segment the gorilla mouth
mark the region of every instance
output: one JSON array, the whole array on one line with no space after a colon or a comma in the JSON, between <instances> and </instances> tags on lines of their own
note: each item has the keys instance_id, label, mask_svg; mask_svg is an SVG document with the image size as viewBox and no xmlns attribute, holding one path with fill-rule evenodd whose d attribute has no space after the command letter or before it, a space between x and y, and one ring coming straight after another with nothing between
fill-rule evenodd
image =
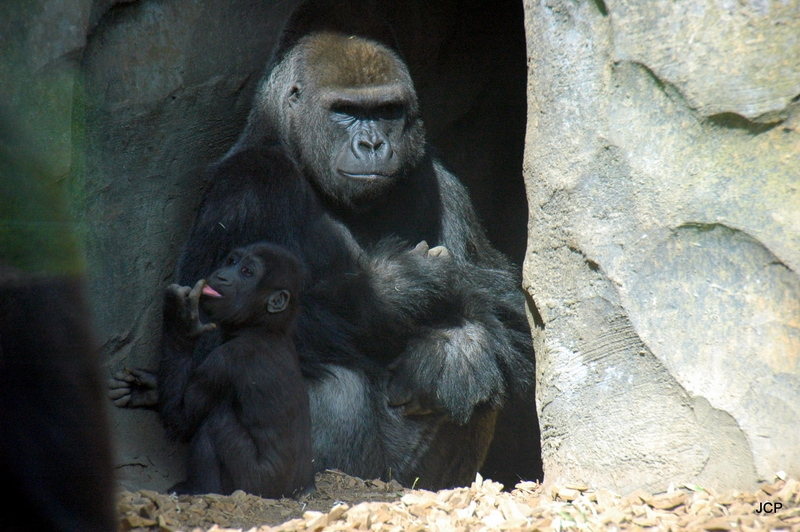
<instances>
[{"instance_id":1,"label":"gorilla mouth","mask_svg":"<svg viewBox=\"0 0 800 532\"><path fill-rule=\"evenodd\" d=\"M346 177L354 179L363 180L371 180L386 179L390 177L386 175L378 173L353 173L342 170L339 170L339 173Z\"/></svg>"},{"instance_id":2,"label":"gorilla mouth","mask_svg":"<svg viewBox=\"0 0 800 532\"><path fill-rule=\"evenodd\" d=\"M202 291L202 294L211 297L215 298L219 298L224 297L209 285L205 285Z\"/></svg>"}]
</instances>

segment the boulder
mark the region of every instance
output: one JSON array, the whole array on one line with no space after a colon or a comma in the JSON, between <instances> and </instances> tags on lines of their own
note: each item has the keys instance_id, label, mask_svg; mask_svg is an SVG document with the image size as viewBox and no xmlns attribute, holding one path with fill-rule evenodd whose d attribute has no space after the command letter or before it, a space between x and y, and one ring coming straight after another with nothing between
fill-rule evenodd
<instances>
[{"instance_id":1,"label":"boulder","mask_svg":"<svg viewBox=\"0 0 800 532\"><path fill-rule=\"evenodd\" d=\"M528 123L524 169L529 203L529 241L524 270L538 363L537 401L542 431L545 478L548 483L574 479L623 492L689 482L716 488L750 488L781 470L798 477L800 471L800 193L800 2L649 2L525 1L529 75Z\"/></svg>"}]
</instances>

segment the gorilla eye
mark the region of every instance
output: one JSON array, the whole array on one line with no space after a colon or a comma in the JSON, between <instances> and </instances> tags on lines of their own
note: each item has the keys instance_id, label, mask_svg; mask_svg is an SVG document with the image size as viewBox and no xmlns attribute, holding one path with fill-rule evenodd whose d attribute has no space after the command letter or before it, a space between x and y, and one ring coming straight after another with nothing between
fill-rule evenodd
<instances>
[{"instance_id":1,"label":"gorilla eye","mask_svg":"<svg viewBox=\"0 0 800 532\"><path fill-rule=\"evenodd\" d=\"M380 106L371 111L370 115L376 119L383 120L396 120L402 118L405 113L405 109L403 105L399 103L393 103Z\"/></svg>"},{"instance_id":2,"label":"gorilla eye","mask_svg":"<svg viewBox=\"0 0 800 532\"><path fill-rule=\"evenodd\" d=\"M235 256L231 256L227 259L226 263L228 266L232 266L237 264L238 262L238 258Z\"/></svg>"},{"instance_id":3,"label":"gorilla eye","mask_svg":"<svg viewBox=\"0 0 800 532\"><path fill-rule=\"evenodd\" d=\"M244 277L252 277L253 273L253 272L249 267L245 266L243 266L240 271Z\"/></svg>"},{"instance_id":4,"label":"gorilla eye","mask_svg":"<svg viewBox=\"0 0 800 532\"><path fill-rule=\"evenodd\" d=\"M340 115L353 118L361 118L364 114L363 110L359 107L354 105L342 104L336 104L331 107L331 111L333 114Z\"/></svg>"},{"instance_id":5,"label":"gorilla eye","mask_svg":"<svg viewBox=\"0 0 800 532\"><path fill-rule=\"evenodd\" d=\"M384 104L373 107L361 107L356 105L346 104L335 104L331 106L331 112L337 122L344 123L348 123L358 120L397 120L402 118L405 114L405 106L400 102Z\"/></svg>"},{"instance_id":6,"label":"gorilla eye","mask_svg":"<svg viewBox=\"0 0 800 532\"><path fill-rule=\"evenodd\" d=\"M362 110L356 106L348 105L335 105L331 107L331 116L333 121L343 125L348 126L362 119L364 115L363 110Z\"/></svg>"}]
</instances>

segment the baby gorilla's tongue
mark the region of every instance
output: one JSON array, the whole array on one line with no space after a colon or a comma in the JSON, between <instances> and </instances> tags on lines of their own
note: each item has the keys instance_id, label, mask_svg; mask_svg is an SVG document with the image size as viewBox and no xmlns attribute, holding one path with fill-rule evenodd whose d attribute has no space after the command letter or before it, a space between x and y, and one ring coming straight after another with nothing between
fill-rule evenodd
<instances>
[{"instance_id":1,"label":"baby gorilla's tongue","mask_svg":"<svg viewBox=\"0 0 800 532\"><path fill-rule=\"evenodd\" d=\"M202 294L205 295L212 297L223 297L219 293L210 286L206 285L202 290Z\"/></svg>"}]
</instances>

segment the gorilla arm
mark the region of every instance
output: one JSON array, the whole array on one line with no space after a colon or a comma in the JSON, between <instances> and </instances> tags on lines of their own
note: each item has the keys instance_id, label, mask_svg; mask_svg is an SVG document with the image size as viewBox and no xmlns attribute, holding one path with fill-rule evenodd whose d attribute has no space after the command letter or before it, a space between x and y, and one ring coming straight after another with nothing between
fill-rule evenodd
<instances>
[{"instance_id":1,"label":"gorilla arm","mask_svg":"<svg viewBox=\"0 0 800 532\"><path fill-rule=\"evenodd\" d=\"M197 338L204 333L215 329L215 324L202 324L199 315L199 300L206 283L202 278L192 287L173 284L168 287L165 294L164 317L164 352L158 372L159 396L159 412L166 429L172 435L182 438L190 437L194 429L187 425L185 409L185 394L195 364L192 355Z\"/></svg>"},{"instance_id":2,"label":"gorilla arm","mask_svg":"<svg viewBox=\"0 0 800 532\"><path fill-rule=\"evenodd\" d=\"M183 388L177 388L175 394L178 398L168 411L170 418L165 420L173 434L177 434L185 439L191 438L196 432L201 423L220 402L220 398L230 391L232 381L225 359L227 348L224 344L217 347L198 365L193 365L188 372ZM162 418L166 417L162 406Z\"/></svg>"},{"instance_id":3,"label":"gorilla arm","mask_svg":"<svg viewBox=\"0 0 800 532\"><path fill-rule=\"evenodd\" d=\"M169 286L166 292L164 345L165 361L160 371L182 370L185 365L187 349L191 355L196 337L204 332L214 329L214 324L200 324L197 302L205 281L198 281L194 288L174 284ZM118 408L157 408L160 402L171 403L168 393L159 395L158 374L150 370L135 367L122 369L114 374L108 381L108 396ZM184 381L180 378L173 384L177 385ZM166 381L176 381L167 376Z\"/></svg>"},{"instance_id":4,"label":"gorilla arm","mask_svg":"<svg viewBox=\"0 0 800 532\"><path fill-rule=\"evenodd\" d=\"M481 228L465 190L455 178L436 163L436 170L443 200L443 225L440 243L452 257L434 261L449 269L445 283L439 285L439 297L453 306L442 314L449 319L442 321L430 320L419 326L403 352L393 363L393 374L389 387L389 402L394 405L403 405L407 414L424 413L430 410L444 410L454 422L466 423L477 405L484 404L499 408L508 393L522 393L532 389L535 378L533 350L527 320L524 313L525 303L519 280L506 259L490 245Z\"/></svg>"}]
</instances>

